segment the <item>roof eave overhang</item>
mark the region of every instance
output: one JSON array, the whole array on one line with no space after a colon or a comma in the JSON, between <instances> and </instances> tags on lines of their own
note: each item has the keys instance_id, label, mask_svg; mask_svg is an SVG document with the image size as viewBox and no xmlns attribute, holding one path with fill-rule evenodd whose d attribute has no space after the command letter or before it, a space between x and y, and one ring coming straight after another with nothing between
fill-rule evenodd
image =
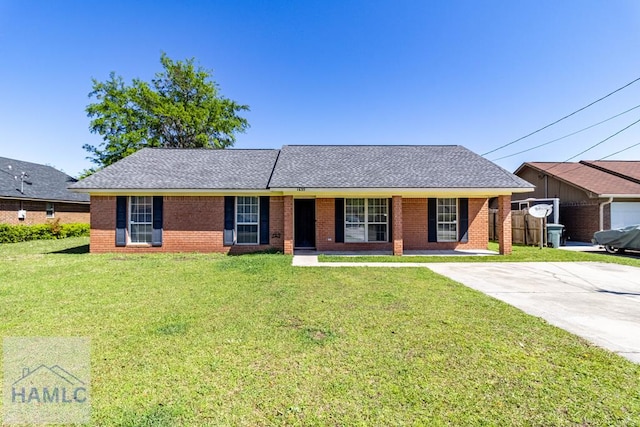
<instances>
[{"instance_id":1,"label":"roof eave overhang","mask_svg":"<svg viewBox=\"0 0 640 427\"><path fill-rule=\"evenodd\" d=\"M274 192L267 189L141 189L137 188L125 189L98 189L84 188L82 189L70 189L79 193L87 193L91 195L108 196L131 195L158 195L181 196L218 196L242 194L254 194L267 195Z\"/></svg>"},{"instance_id":2,"label":"roof eave overhang","mask_svg":"<svg viewBox=\"0 0 640 427\"><path fill-rule=\"evenodd\" d=\"M601 198L631 198L636 199L640 198L640 194L599 194L598 197Z\"/></svg>"},{"instance_id":3,"label":"roof eave overhang","mask_svg":"<svg viewBox=\"0 0 640 427\"><path fill-rule=\"evenodd\" d=\"M445 196L468 197L494 197L504 195L510 195L516 193L525 193L534 191L534 187L528 188L317 188L298 187L294 188L272 188L271 191L276 191L284 195L291 195L301 197L307 196L342 197L346 195L377 195L387 197L395 196L412 197L430 197Z\"/></svg>"},{"instance_id":4,"label":"roof eave overhang","mask_svg":"<svg viewBox=\"0 0 640 427\"><path fill-rule=\"evenodd\" d=\"M90 201L83 201L63 199L49 198L37 198L29 197L7 196L0 196L0 199L9 200L29 201L42 202L70 203L73 204L90 204Z\"/></svg>"},{"instance_id":5,"label":"roof eave overhang","mask_svg":"<svg viewBox=\"0 0 640 427\"><path fill-rule=\"evenodd\" d=\"M292 195L298 197L339 197L365 195L369 196L376 195L382 197L400 196L407 197L497 197L497 196L531 192L534 188L523 188L519 187L511 188L315 188L298 187L294 188L246 189L120 189L73 189L73 191L98 196L145 195L190 196L218 196L243 194L266 195Z\"/></svg>"}]
</instances>

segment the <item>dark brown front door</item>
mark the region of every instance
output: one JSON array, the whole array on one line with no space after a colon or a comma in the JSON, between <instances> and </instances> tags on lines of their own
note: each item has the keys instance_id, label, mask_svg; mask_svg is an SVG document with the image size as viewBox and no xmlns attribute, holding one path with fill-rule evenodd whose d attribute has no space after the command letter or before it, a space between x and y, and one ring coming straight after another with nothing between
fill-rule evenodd
<instances>
[{"instance_id":1,"label":"dark brown front door","mask_svg":"<svg viewBox=\"0 0 640 427\"><path fill-rule=\"evenodd\" d=\"M315 248L315 199L294 199L294 248Z\"/></svg>"}]
</instances>

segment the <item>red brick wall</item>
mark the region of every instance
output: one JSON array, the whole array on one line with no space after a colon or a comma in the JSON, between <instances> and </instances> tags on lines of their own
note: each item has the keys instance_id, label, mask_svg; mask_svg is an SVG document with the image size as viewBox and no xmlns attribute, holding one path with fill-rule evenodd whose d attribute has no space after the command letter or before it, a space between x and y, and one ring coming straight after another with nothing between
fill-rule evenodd
<instances>
[{"instance_id":1,"label":"red brick wall","mask_svg":"<svg viewBox=\"0 0 640 427\"><path fill-rule=\"evenodd\" d=\"M571 204L564 204L560 206L560 223L565 226L565 235L568 240L582 242L590 242L594 233L600 229L599 222L599 203L595 202L587 202ZM610 228L610 205L605 205L604 214L604 229Z\"/></svg>"},{"instance_id":2,"label":"red brick wall","mask_svg":"<svg viewBox=\"0 0 640 427\"><path fill-rule=\"evenodd\" d=\"M115 220L116 196L91 196L91 234L90 249L92 253L113 252L210 252L248 253L273 248L283 251L282 208L282 197L270 197L270 245L241 245L223 246L224 212L224 197L196 196L165 196L163 206L163 245L158 247L132 245L124 247L115 247Z\"/></svg>"},{"instance_id":3,"label":"red brick wall","mask_svg":"<svg viewBox=\"0 0 640 427\"><path fill-rule=\"evenodd\" d=\"M428 245L428 224L427 199L421 198L403 198L402 202L403 222L404 250L414 250L425 249L425 245Z\"/></svg>"},{"instance_id":4,"label":"red brick wall","mask_svg":"<svg viewBox=\"0 0 640 427\"><path fill-rule=\"evenodd\" d=\"M428 200L423 198L405 198L403 201L403 224L404 250L441 250L464 249L486 249L488 245L488 222L489 218L488 199L482 198L469 198L469 203L468 218L469 222L468 226L468 242L428 242L428 215L427 208Z\"/></svg>"},{"instance_id":5,"label":"red brick wall","mask_svg":"<svg viewBox=\"0 0 640 427\"><path fill-rule=\"evenodd\" d=\"M486 249L488 244L488 221L489 214L488 199L482 198L469 199L469 239L467 243L457 242L446 242L438 243L428 242L427 217L427 198L402 198L402 225L403 251L411 250ZM319 251L372 251L376 250L393 251L393 243L335 243L335 206L334 199L318 198L316 202L317 227L316 232L316 246ZM395 219L398 209L394 209L393 214Z\"/></svg>"},{"instance_id":6,"label":"red brick wall","mask_svg":"<svg viewBox=\"0 0 640 427\"><path fill-rule=\"evenodd\" d=\"M46 218L46 201L23 201L12 199L0 199L0 223L4 223L14 225L22 224L27 225L41 224L50 221L59 220L60 223L89 223L89 212L90 208L88 204L65 203L61 202L54 202L54 218ZM18 219L18 212L21 208L26 210L26 217L23 221Z\"/></svg>"},{"instance_id":7,"label":"red brick wall","mask_svg":"<svg viewBox=\"0 0 640 427\"><path fill-rule=\"evenodd\" d=\"M293 200L292 196L270 197L270 245L245 245L223 246L224 212L224 197L168 196L164 198L163 227L163 243L162 247L138 246L115 247L115 218L116 198L112 196L93 196L91 202L91 252L217 252L242 253L273 248L289 253L293 252ZM427 242L427 199L397 199L394 208L395 229L401 226L403 250L436 249L485 249L488 242L488 199L469 199L469 242L431 243ZM335 200L331 198L317 198L316 203L316 243L318 251L360 251L375 250L392 251L395 245L391 242L371 243L335 243ZM398 225L400 209L402 216Z\"/></svg>"},{"instance_id":8,"label":"red brick wall","mask_svg":"<svg viewBox=\"0 0 640 427\"><path fill-rule=\"evenodd\" d=\"M498 228L498 232L499 250L500 254L507 255L512 253L512 231L511 208L511 196L499 196L498 201L498 220L497 224Z\"/></svg>"},{"instance_id":9,"label":"red brick wall","mask_svg":"<svg viewBox=\"0 0 640 427\"><path fill-rule=\"evenodd\" d=\"M393 248L393 244L389 242L355 243L335 243L335 198L318 198L316 201L316 246L318 251L391 251Z\"/></svg>"}]
</instances>

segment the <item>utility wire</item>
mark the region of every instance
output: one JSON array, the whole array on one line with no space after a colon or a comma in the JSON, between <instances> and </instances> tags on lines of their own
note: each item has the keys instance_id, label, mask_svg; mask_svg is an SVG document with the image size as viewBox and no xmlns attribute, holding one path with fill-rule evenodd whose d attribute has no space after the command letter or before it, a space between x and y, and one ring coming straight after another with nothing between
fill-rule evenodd
<instances>
[{"instance_id":1,"label":"utility wire","mask_svg":"<svg viewBox=\"0 0 640 427\"><path fill-rule=\"evenodd\" d=\"M640 146L640 142L636 143L623 149L608 155L599 159L599 160L603 160L618 154L628 150L637 146Z\"/></svg>"},{"instance_id":2,"label":"utility wire","mask_svg":"<svg viewBox=\"0 0 640 427\"><path fill-rule=\"evenodd\" d=\"M604 120L579 130L555 139L535 146L515 153L497 158L491 161L496 161L515 156L550 144L561 140L577 134L590 129L625 114L638 108L640 108L640 104L625 111L608 118Z\"/></svg>"},{"instance_id":3,"label":"utility wire","mask_svg":"<svg viewBox=\"0 0 640 427\"><path fill-rule=\"evenodd\" d=\"M640 146L640 142L634 144L624 148L620 150L605 156L598 159L595 161L600 161L606 159L615 155L621 153L637 146ZM569 173L582 167L584 165L581 163L577 163L575 167L564 171L561 173L565 174ZM547 171L558 165L559 164L557 164L552 166L548 169L544 171Z\"/></svg>"},{"instance_id":4,"label":"utility wire","mask_svg":"<svg viewBox=\"0 0 640 427\"><path fill-rule=\"evenodd\" d=\"M485 153L481 156L485 156L492 153L518 142L533 135L558 123L576 114L601 101L618 92L639 81L640 81L640 76L634 80L615 90L602 97L575 111L557 120L534 131L528 134L510 142Z\"/></svg>"},{"instance_id":5,"label":"utility wire","mask_svg":"<svg viewBox=\"0 0 640 427\"><path fill-rule=\"evenodd\" d=\"M621 133L635 125L635 124L640 123L640 119L639 119L613 134L593 145L579 153L565 160L566 161L556 163L545 170L548 171L555 168L562 164L564 164L577 157L585 153L598 146ZM565 171L564 170L564 174L570 172L578 168L578 167ZM619 153L615 153L606 157L609 157Z\"/></svg>"},{"instance_id":6,"label":"utility wire","mask_svg":"<svg viewBox=\"0 0 640 427\"><path fill-rule=\"evenodd\" d=\"M640 122L640 119L639 119L624 128L618 131L606 138L595 144L591 146L579 153L565 160L565 162L567 162L587 152L614 137L628 129Z\"/></svg>"}]
</instances>

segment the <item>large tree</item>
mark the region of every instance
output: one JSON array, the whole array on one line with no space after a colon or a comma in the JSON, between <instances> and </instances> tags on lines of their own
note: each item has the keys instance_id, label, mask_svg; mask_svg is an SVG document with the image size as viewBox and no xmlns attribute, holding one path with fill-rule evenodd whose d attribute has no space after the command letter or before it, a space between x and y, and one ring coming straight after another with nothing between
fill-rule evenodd
<instances>
[{"instance_id":1,"label":"large tree","mask_svg":"<svg viewBox=\"0 0 640 427\"><path fill-rule=\"evenodd\" d=\"M163 53L160 60L164 70L156 74L150 83L135 78L128 86L121 77L112 72L105 83L93 79L93 88L88 97L96 98L97 102L89 104L86 109L90 121L90 132L102 135L103 141L97 146L86 144L82 147L92 155L88 158L99 168L106 166L144 147L187 148L224 148L234 145L235 134L246 130L249 125L246 119L237 114L242 111L247 111L249 107L220 96L219 87L211 78L211 72L195 65L193 58L185 61L173 61Z\"/></svg>"}]
</instances>

